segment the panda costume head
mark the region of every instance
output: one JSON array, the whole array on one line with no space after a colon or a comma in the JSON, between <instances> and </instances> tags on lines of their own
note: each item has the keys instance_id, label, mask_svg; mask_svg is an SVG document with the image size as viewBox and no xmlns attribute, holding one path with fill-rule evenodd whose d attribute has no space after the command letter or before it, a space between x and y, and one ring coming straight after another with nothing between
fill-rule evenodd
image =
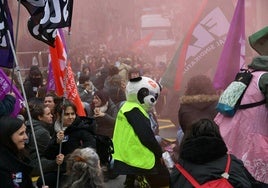
<instances>
[{"instance_id":1,"label":"panda costume head","mask_svg":"<svg viewBox=\"0 0 268 188\"><path fill-rule=\"evenodd\" d=\"M161 88L159 84L152 79L148 77L141 76L133 79L130 79L126 87L126 97L127 101L131 102L135 102L141 105L143 109L147 110L145 111L150 111L155 105L160 94Z\"/></svg>"}]
</instances>

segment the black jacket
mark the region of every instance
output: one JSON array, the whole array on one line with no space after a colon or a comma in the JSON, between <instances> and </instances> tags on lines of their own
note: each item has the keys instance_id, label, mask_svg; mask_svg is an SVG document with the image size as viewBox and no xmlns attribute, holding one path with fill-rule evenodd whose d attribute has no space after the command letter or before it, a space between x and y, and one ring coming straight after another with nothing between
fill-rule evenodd
<instances>
[{"instance_id":1,"label":"black jacket","mask_svg":"<svg viewBox=\"0 0 268 188\"><path fill-rule=\"evenodd\" d=\"M3 188L12 188L16 187L21 188L33 188L33 185L31 180L30 175L32 168L28 164L28 162L26 162L19 160L17 156L12 152L6 148L2 146L0 146L0 187Z\"/></svg>"},{"instance_id":2,"label":"black jacket","mask_svg":"<svg viewBox=\"0 0 268 188\"><path fill-rule=\"evenodd\" d=\"M55 161L55 159L51 160L46 159L44 156L52 135L50 134L52 125L49 125L41 121L33 119L32 121L36 140L42 166L43 173L48 172L57 169L57 165ZM34 168L32 172L33 177L34 176L40 176L39 163L34 142L33 135L31 131L30 122L26 121L27 130L29 130L28 132L29 142L26 146L26 150L29 152L31 161L30 163Z\"/></svg>"},{"instance_id":3,"label":"black jacket","mask_svg":"<svg viewBox=\"0 0 268 188\"><path fill-rule=\"evenodd\" d=\"M208 181L221 178L221 174L224 172L227 160L227 149L225 144L222 139L211 137L204 136L202 137L186 140L181 147L180 158L179 162L197 181L200 184L206 183ZM229 175L229 182L236 188L251 188L255 187L257 183L244 166L242 162L238 159L235 156L231 155L231 161ZM179 171L175 167L171 173L170 180L170 188L176 188L180 187L187 188L194 188Z\"/></svg>"},{"instance_id":4,"label":"black jacket","mask_svg":"<svg viewBox=\"0 0 268 188\"><path fill-rule=\"evenodd\" d=\"M69 154L78 148L82 148L87 147L96 148L96 143L95 138L92 133L94 133L96 128L95 121L94 119L87 118L77 117L71 125L64 131L65 137L62 143L62 146L61 153L65 155L65 156ZM47 149L45 153L45 156L49 159L55 159L56 157L59 153L59 146L60 146L56 141L56 134L51 140Z\"/></svg>"}]
</instances>

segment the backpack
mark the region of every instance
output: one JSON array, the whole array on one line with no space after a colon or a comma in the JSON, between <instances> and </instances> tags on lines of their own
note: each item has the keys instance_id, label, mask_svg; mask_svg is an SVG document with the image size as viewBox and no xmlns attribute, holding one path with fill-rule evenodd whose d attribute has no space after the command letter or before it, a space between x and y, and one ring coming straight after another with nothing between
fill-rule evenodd
<instances>
[{"instance_id":1,"label":"backpack","mask_svg":"<svg viewBox=\"0 0 268 188\"><path fill-rule=\"evenodd\" d=\"M98 134L95 133L95 131L89 130L94 137L96 142L96 153L98 154L101 164L105 165L110 163L112 159L112 155L114 152L114 148L112 140L109 136ZM96 123L94 118L88 117L80 117L84 123L94 127L96 127Z\"/></svg>"},{"instance_id":2,"label":"backpack","mask_svg":"<svg viewBox=\"0 0 268 188\"><path fill-rule=\"evenodd\" d=\"M112 155L114 152L114 148L113 143L110 137L108 136L98 134L94 134L94 136L96 140L96 151L99 156L99 157L101 164L108 164L110 163L112 159Z\"/></svg>"},{"instance_id":3,"label":"backpack","mask_svg":"<svg viewBox=\"0 0 268 188\"><path fill-rule=\"evenodd\" d=\"M241 69L237 74L234 81L226 88L220 96L219 100L216 107L216 110L222 114L229 117L233 117L237 110L240 109L244 109L254 107L265 103L265 100L259 101L259 102L241 105L240 104L244 94L253 77L252 72L255 72L247 69Z\"/></svg>"},{"instance_id":4,"label":"backpack","mask_svg":"<svg viewBox=\"0 0 268 188\"><path fill-rule=\"evenodd\" d=\"M227 161L224 173L221 176L223 177L215 180L211 180L201 185L179 164L176 164L176 167L181 173L193 186L193 187L198 188L233 188L233 187L229 182L228 180L229 176L229 171L231 160L230 156L228 153Z\"/></svg>"}]
</instances>

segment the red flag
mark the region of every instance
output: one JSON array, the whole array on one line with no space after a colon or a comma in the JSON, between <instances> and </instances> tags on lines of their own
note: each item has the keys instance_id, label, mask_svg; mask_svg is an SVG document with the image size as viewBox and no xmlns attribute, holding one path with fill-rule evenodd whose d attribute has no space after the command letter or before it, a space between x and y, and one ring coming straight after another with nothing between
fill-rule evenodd
<instances>
[{"instance_id":1,"label":"red flag","mask_svg":"<svg viewBox=\"0 0 268 188\"><path fill-rule=\"evenodd\" d=\"M66 75L67 82L66 83L66 90L67 98L75 104L77 108L77 114L80 116L86 116L84 108L78 92L76 83L74 77L74 75L70 64L69 62L65 73Z\"/></svg>"},{"instance_id":2,"label":"red flag","mask_svg":"<svg viewBox=\"0 0 268 188\"><path fill-rule=\"evenodd\" d=\"M57 35L55 41L55 48L51 47L49 47L51 57L53 76L54 74L55 87L55 91L58 96L63 96L64 94L64 72L66 68L67 64L67 57L63 44L59 35Z\"/></svg>"},{"instance_id":3,"label":"red flag","mask_svg":"<svg viewBox=\"0 0 268 188\"><path fill-rule=\"evenodd\" d=\"M77 114L80 116L86 116L83 106L82 102L78 93L77 88L73 74L70 64L70 62L67 66L67 56L63 43L59 34L56 36L55 43L55 48L49 46L50 52L52 65L52 69L55 83L55 89L56 93L58 96L62 96L65 94L66 98L73 102L76 105L77 109Z\"/></svg>"},{"instance_id":4,"label":"red flag","mask_svg":"<svg viewBox=\"0 0 268 188\"><path fill-rule=\"evenodd\" d=\"M131 51L136 52L134 53L138 53L141 52L144 48L148 46L151 39L153 35L153 33L149 33L148 35L141 39L133 43L131 47Z\"/></svg>"}]
</instances>

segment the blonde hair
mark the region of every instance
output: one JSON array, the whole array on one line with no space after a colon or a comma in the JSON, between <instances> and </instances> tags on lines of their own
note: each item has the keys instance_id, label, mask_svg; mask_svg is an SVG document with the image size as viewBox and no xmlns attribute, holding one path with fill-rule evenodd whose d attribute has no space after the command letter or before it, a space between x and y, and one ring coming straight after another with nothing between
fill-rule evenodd
<instances>
[{"instance_id":1,"label":"blonde hair","mask_svg":"<svg viewBox=\"0 0 268 188\"><path fill-rule=\"evenodd\" d=\"M69 156L67 160L67 170L66 175L68 175L68 179L66 183L67 184L64 184L63 188L84 188L91 187L102 188L104 187L102 171L100 166L99 157L97 153L96 153L94 149L87 147L88 148L78 149L74 150Z\"/></svg>"}]
</instances>

